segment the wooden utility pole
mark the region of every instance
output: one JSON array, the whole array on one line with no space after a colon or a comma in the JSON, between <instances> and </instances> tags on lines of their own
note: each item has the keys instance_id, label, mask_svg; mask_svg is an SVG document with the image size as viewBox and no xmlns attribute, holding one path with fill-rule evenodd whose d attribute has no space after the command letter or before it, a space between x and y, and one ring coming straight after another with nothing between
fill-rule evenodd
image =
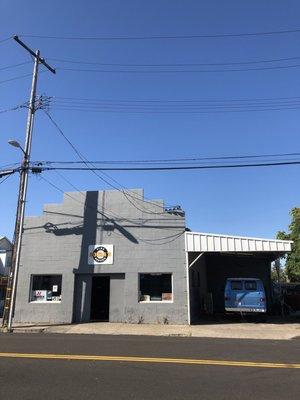
<instances>
[{"instance_id":1,"label":"wooden utility pole","mask_svg":"<svg viewBox=\"0 0 300 400\"><path fill-rule=\"evenodd\" d=\"M7 332L12 332L12 322L15 305L17 284L21 253L22 237L23 232L25 208L30 160L32 138L35 110L36 112L36 94L38 74L39 64L43 64L48 70L55 74L56 70L49 66L44 59L40 57L40 51L38 50L35 52L29 48L26 44L21 41L18 36L14 36L14 40L29 52L34 58L34 64L30 97L28 115L27 119L25 148L20 147L24 155L20 170L20 174L19 191L17 207L15 227L13 244L12 263L7 289L4 307L2 329Z\"/></svg>"}]
</instances>

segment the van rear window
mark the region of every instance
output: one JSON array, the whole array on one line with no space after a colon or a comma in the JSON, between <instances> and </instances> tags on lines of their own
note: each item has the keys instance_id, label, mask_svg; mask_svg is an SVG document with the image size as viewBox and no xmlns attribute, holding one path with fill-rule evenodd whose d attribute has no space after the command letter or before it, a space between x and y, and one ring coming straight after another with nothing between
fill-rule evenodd
<instances>
[{"instance_id":1,"label":"van rear window","mask_svg":"<svg viewBox=\"0 0 300 400\"><path fill-rule=\"evenodd\" d=\"M255 281L245 281L245 289L248 290L253 291L257 290L257 282Z\"/></svg>"},{"instance_id":2,"label":"van rear window","mask_svg":"<svg viewBox=\"0 0 300 400\"><path fill-rule=\"evenodd\" d=\"M231 281L231 289L234 290L242 290L243 288L242 281Z\"/></svg>"}]
</instances>

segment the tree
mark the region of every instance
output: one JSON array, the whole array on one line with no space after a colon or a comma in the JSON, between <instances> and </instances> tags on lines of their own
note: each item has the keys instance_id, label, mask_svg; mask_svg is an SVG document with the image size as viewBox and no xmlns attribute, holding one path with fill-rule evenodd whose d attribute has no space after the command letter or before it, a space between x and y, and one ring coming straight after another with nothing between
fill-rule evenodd
<instances>
[{"instance_id":1,"label":"tree","mask_svg":"<svg viewBox=\"0 0 300 400\"><path fill-rule=\"evenodd\" d=\"M286 257L286 273L289 281L294 282L300 282L300 208L295 207L290 211L291 218L291 222L289 226L289 232L287 233L283 231L279 231L277 234L277 239L284 240L291 240L294 242L292 246L292 250Z\"/></svg>"},{"instance_id":2,"label":"tree","mask_svg":"<svg viewBox=\"0 0 300 400\"><path fill-rule=\"evenodd\" d=\"M272 263L271 270L271 280L278 283L287 282L287 279L285 267L282 263L281 265L280 259L276 259L274 263Z\"/></svg>"}]
</instances>

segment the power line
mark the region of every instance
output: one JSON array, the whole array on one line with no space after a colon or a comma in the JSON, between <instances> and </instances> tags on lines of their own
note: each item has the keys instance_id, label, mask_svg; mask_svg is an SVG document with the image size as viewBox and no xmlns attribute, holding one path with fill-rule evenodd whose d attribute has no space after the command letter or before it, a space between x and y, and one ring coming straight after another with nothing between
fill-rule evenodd
<instances>
[{"instance_id":1,"label":"power line","mask_svg":"<svg viewBox=\"0 0 300 400\"><path fill-rule=\"evenodd\" d=\"M48 170L83 171L91 170L98 171L160 171L183 170L211 169L235 168L260 167L277 166L298 165L300 164L300 160L295 161L286 161L266 162L260 163L238 164L229 164L215 165L181 166L170 166L148 167L95 167L91 168L77 167L41 167L41 169L46 171Z\"/></svg>"},{"instance_id":2,"label":"power line","mask_svg":"<svg viewBox=\"0 0 300 400\"><path fill-rule=\"evenodd\" d=\"M6 66L2 67L0 67L0 71L9 69L14 68L25 65L31 64L33 62L29 61L25 61L27 62L23 62L19 63Z\"/></svg>"},{"instance_id":3,"label":"power line","mask_svg":"<svg viewBox=\"0 0 300 400\"><path fill-rule=\"evenodd\" d=\"M158 238L152 239L139 238L135 233L134 237L140 241L152 245L161 245L166 244L175 240L185 233L185 227L183 230L175 234ZM145 227L145 220L143 223L139 223L130 219L124 218L106 211L102 212L97 209L97 214L99 214L103 217L109 222L114 222L114 220L119 220L126 221L134 225L133 227L139 228L140 227ZM40 175L40 178L46 182L55 189L79 204L85 206L83 207L93 210L95 209L75 198L71 195L69 193L65 192L55 184L44 177ZM69 184L83 196L85 197L84 194L68 181ZM166 228L157 226L159 227L153 227L161 230L165 230ZM176 229L176 227L173 228Z\"/></svg>"},{"instance_id":4,"label":"power line","mask_svg":"<svg viewBox=\"0 0 300 400\"><path fill-rule=\"evenodd\" d=\"M54 120L49 113L44 110L45 114L47 115L49 119L59 132L73 149L77 155L92 173L93 173L102 181L109 185L111 187L117 190L124 195L125 190L117 187L109 182L104 178L97 173L94 165L91 164L77 149L73 144L66 136L62 130L59 126ZM146 199L139 198L138 200L149 204L155 205L156 207L160 207L155 203L148 201L144 200ZM164 214L160 212L159 213L147 210L144 210L145 213L158 214ZM127 191L127 195L134 199L138 198L132 194L128 192ZM122 187L117 181L112 178L108 176L108 178L112 180ZM90 166L88 165L92 165L92 169Z\"/></svg>"},{"instance_id":5,"label":"power line","mask_svg":"<svg viewBox=\"0 0 300 400\"><path fill-rule=\"evenodd\" d=\"M0 110L0 114L8 112L17 110L23 108L25 108L27 105L27 103L23 103L17 106L6 109L4 109Z\"/></svg>"},{"instance_id":6,"label":"power line","mask_svg":"<svg viewBox=\"0 0 300 400\"><path fill-rule=\"evenodd\" d=\"M58 67L57 70L65 71L78 72L83 72L106 73L123 73L128 74L126 73L132 74L130 73L139 74L144 74L175 73L212 73L235 72L249 72L254 71L273 70L280 69L299 68L300 64L294 64L296 65L276 66L269 66L254 68L249 68L217 69L213 69L191 70L193 69L185 70L182 69L178 70L170 70L165 69L159 70L120 70L122 69L117 70L113 70L103 69L104 70L77 68L70 68Z\"/></svg>"},{"instance_id":7,"label":"power line","mask_svg":"<svg viewBox=\"0 0 300 400\"><path fill-rule=\"evenodd\" d=\"M149 103L145 102L141 103L131 102L124 103L120 102L95 102L67 100L57 100L56 99L52 100L52 105L59 107L66 107L95 109L100 108L119 108L128 109L132 108L147 109L157 109L158 107L162 109L214 109L251 107L284 106L298 105L300 103L300 99L282 100L275 101L277 100L262 102L253 102L217 103L190 103L177 103Z\"/></svg>"},{"instance_id":8,"label":"power line","mask_svg":"<svg viewBox=\"0 0 300 400\"><path fill-rule=\"evenodd\" d=\"M16 80L25 78L33 75L29 74L24 74L26 75L22 75L15 77L0 81L0 84Z\"/></svg>"},{"instance_id":9,"label":"power line","mask_svg":"<svg viewBox=\"0 0 300 400\"><path fill-rule=\"evenodd\" d=\"M53 99L58 99L79 101L102 102L123 102L142 103L146 102L153 103L162 103L160 102L169 103L183 103L181 102L190 103L196 102L203 103L201 102L215 103L215 102L219 103L228 102L263 101L276 101L283 100L300 99L300 96L279 97L259 98L230 99L193 99L195 100L187 99L180 100L168 99L140 99L136 100L128 99L105 99L83 98L69 97L53 96Z\"/></svg>"},{"instance_id":10,"label":"power line","mask_svg":"<svg viewBox=\"0 0 300 400\"><path fill-rule=\"evenodd\" d=\"M0 185L4 183L8 178L9 180L9 178L12 174L8 175L4 178L2 180L1 178Z\"/></svg>"},{"instance_id":11,"label":"power line","mask_svg":"<svg viewBox=\"0 0 300 400\"><path fill-rule=\"evenodd\" d=\"M10 163L12 164L7 164L0 167L0 173L2 169L13 168L16 166L18 166L21 164L19 163Z\"/></svg>"},{"instance_id":12,"label":"power line","mask_svg":"<svg viewBox=\"0 0 300 400\"><path fill-rule=\"evenodd\" d=\"M11 38L12 40L12 36L5 38L1 40L0 39L0 44L1 44L10 40Z\"/></svg>"},{"instance_id":13,"label":"power line","mask_svg":"<svg viewBox=\"0 0 300 400\"><path fill-rule=\"evenodd\" d=\"M79 204L84 206L86 208L91 209L91 207L82 202L71 195L67 192L66 192L55 184L43 176L40 176L40 178L46 182L55 189ZM60 174L59 174L63 179L79 193L84 196L84 194L64 177ZM100 214L101 216L106 218L109 219L108 217L108 213L101 212L98 210L97 209L97 214ZM113 215L113 217L114 217L116 218L117 217Z\"/></svg>"},{"instance_id":14,"label":"power line","mask_svg":"<svg viewBox=\"0 0 300 400\"><path fill-rule=\"evenodd\" d=\"M227 111L243 109L263 108L278 107L284 108L289 107L296 107L300 105L300 99L262 102L236 103L178 103L145 103L147 102L139 103L119 103L115 102L103 103L93 103L81 101L75 101L56 100L54 99L51 104L54 109L60 109L64 108L74 110L101 111L105 110L142 111L211 111L216 110Z\"/></svg>"},{"instance_id":15,"label":"power line","mask_svg":"<svg viewBox=\"0 0 300 400\"><path fill-rule=\"evenodd\" d=\"M75 190L85 197L84 192L83 192L79 189L63 175L57 171L54 171L62 179L68 184ZM118 215L117 215L110 210L109 210L105 207L106 212L107 212L115 218L117 218L121 219L131 222L133 221L122 216ZM60 190L64 193L65 193L63 190L58 188ZM143 222L140 226L144 226ZM55 186L53 183L52 186ZM49 180L48 183L50 183L51 184ZM139 210L142 211L144 210ZM82 202L81 204L83 204ZM88 208L90 208L89 206Z\"/></svg>"},{"instance_id":16,"label":"power line","mask_svg":"<svg viewBox=\"0 0 300 400\"><path fill-rule=\"evenodd\" d=\"M299 151L294 153L285 153L263 154L246 155L230 156L222 156L200 157L174 158L168 159L158 159L136 160L105 160L101 161L97 160L89 161L89 163L98 164L137 164L160 163L187 162L201 161L210 160L225 160L248 159L259 158L282 157L289 157L300 156ZM35 164L82 164L84 161L36 161Z\"/></svg>"},{"instance_id":17,"label":"power line","mask_svg":"<svg viewBox=\"0 0 300 400\"><path fill-rule=\"evenodd\" d=\"M168 39L194 39L219 38L242 37L261 36L282 35L294 33L300 33L300 28L284 30L271 31L249 32L218 34L198 34L176 35L164 35L124 36L89 36L85 37L79 36L56 36L50 35L28 34L20 34L19 37L27 37L44 39L67 40L132 40L145 40Z\"/></svg>"},{"instance_id":18,"label":"power line","mask_svg":"<svg viewBox=\"0 0 300 400\"><path fill-rule=\"evenodd\" d=\"M261 109L244 109L236 110L238 109L220 110L209 110L203 111L199 110L195 111L189 111L173 110L169 111L149 110L119 109L118 108L112 109L91 109L85 108L87 109L81 108L60 107L52 107L53 110L64 111L89 112L107 113L118 114L209 114L230 113L253 112L277 111L292 110L298 110L300 107L295 106L293 107L259 108Z\"/></svg>"},{"instance_id":19,"label":"power line","mask_svg":"<svg viewBox=\"0 0 300 400\"><path fill-rule=\"evenodd\" d=\"M210 66L216 66L221 65L219 66L234 65L245 65L258 64L280 62L291 61L300 59L299 55L294 57L283 58L273 59L268 59L247 61L229 62L202 63L155 63L157 64L149 63L113 63L93 62L89 62L81 60L75 60L55 58L47 58L50 60L58 62L76 64L91 65L108 66L131 67L177 67Z\"/></svg>"}]
</instances>

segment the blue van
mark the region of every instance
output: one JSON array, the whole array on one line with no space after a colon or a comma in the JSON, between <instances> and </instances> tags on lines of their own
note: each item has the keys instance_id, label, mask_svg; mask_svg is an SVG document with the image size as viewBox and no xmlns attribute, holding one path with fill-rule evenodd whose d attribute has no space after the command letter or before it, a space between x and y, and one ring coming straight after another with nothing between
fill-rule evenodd
<instances>
[{"instance_id":1,"label":"blue van","mask_svg":"<svg viewBox=\"0 0 300 400\"><path fill-rule=\"evenodd\" d=\"M263 284L260 279L252 278L228 278L226 282L225 289L224 297L225 301L225 310L228 312L251 313L266 313L267 309L266 296Z\"/></svg>"}]
</instances>

